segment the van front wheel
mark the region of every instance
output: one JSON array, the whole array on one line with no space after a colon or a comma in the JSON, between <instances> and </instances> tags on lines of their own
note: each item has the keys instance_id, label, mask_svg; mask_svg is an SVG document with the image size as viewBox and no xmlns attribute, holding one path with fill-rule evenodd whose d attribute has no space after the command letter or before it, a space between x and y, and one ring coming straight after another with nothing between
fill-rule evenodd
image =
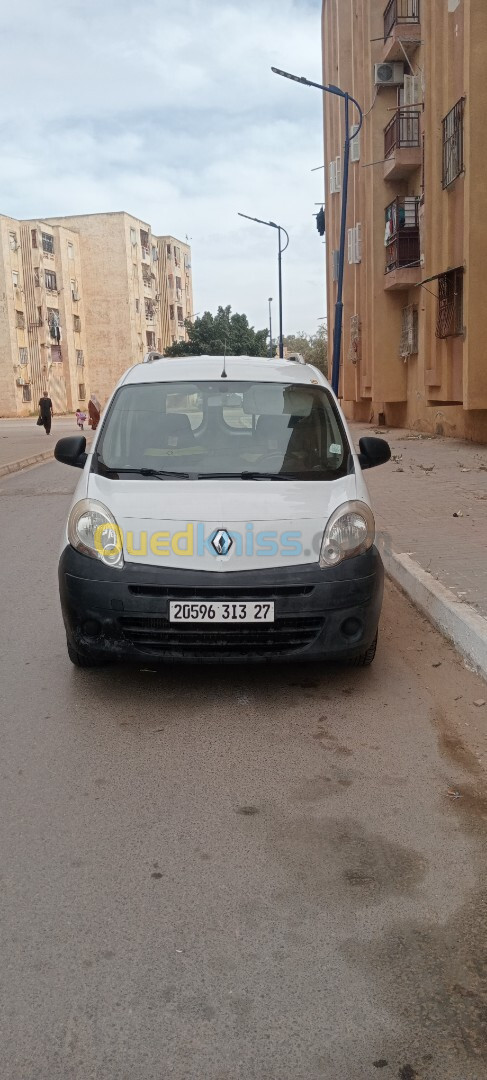
<instances>
[{"instance_id":1,"label":"van front wheel","mask_svg":"<svg viewBox=\"0 0 487 1080\"><path fill-rule=\"evenodd\" d=\"M378 638L378 632L376 632L375 638L366 651L350 660L350 666L357 667L368 667L373 663L376 653Z\"/></svg>"},{"instance_id":2,"label":"van front wheel","mask_svg":"<svg viewBox=\"0 0 487 1080\"><path fill-rule=\"evenodd\" d=\"M67 648L69 659L75 667L82 668L90 668L101 667L109 662L98 654L88 653L79 653L67 640Z\"/></svg>"}]
</instances>

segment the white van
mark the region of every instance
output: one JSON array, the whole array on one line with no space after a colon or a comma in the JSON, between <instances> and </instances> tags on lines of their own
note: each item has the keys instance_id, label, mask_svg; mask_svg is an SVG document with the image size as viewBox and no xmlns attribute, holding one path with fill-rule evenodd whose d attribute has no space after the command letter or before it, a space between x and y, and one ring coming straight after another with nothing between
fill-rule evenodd
<instances>
[{"instance_id":1,"label":"white van","mask_svg":"<svg viewBox=\"0 0 487 1080\"><path fill-rule=\"evenodd\" d=\"M117 659L144 661L239 661L348 659L363 666L374 659L383 588L383 567L374 542L374 520L362 470L389 460L390 448L382 439L363 438L357 455L336 397L321 372L303 362L237 357L162 358L152 354L124 374L107 405L88 455L83 435L61 439L55 447L56 460L82 469L67 521L59 568L60 593L69 657L76 666L87 667Z\"/></svg>"}]
</instances>

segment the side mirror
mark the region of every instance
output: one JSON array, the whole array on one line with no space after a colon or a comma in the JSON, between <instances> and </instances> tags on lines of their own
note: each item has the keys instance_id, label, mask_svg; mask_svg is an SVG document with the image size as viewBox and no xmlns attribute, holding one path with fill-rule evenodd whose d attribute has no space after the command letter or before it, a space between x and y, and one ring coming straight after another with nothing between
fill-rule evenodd
<instances>
[{"instance_id":1,"label":"side mirror","mask_svg":"<svg viewBox=\"0 0 487 1080\"><path fill-rule=\"evenodd\" d=\"M56 444L54 452L55 459L61 463L79 468L83 468L87 459L86 448L86 438L83 436L71 436L60 439Z\"/></svg>"},{"instance_id":2,"label":"side mirror","mask_svg":"<svg viewBox=\"0 0 487 1080\"><path fill-rule=\"evenodd\" d=\"M371 437L360 438L359 445L360 450L359 461L362 470L369 469L388 462L391 458L391 450L389 444L383 439Z\"/></svg>"}]
</instances>

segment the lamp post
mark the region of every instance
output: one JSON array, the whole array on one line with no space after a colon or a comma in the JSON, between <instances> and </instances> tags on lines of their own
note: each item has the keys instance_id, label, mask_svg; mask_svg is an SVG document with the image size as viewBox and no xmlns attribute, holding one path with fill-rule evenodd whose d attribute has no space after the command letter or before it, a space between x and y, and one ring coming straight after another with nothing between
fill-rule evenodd
<instances>
[{"instance_id":1,"label":"lamp post","mask_svg":"<svg viewBox=\"0 0 487 1080\"><path fill-rule=\"evenodd\" d=\"M238 212L238 216L273 228L278 231L278 279L279 301L279 356L282 360L284 354L283 335L283 320L282 297L282 255L289 245L289 236L286 230L272 221L266 221ZM286 244L282 248L281 239L281 233L284 233L286 237Z\"/></svg>"},{"instance_id":2,"label":"lamp post","mask_svg":"<svg viewBox=\"0 0 487 1080\"><path fill-rule=\"evenodd\" d=\"M269 308L269 358L273 359L273 351L272 330L272 312L271 307L273 298L269 296L268 300Z\"/></svg>"},{"instance_id":3,"label":"lamp post","mask_svg":"<svg viewBox=\"0 0 487 1080\"><path fill-rule=\"evenodd\" d=\"M350 137L349 108L351 103L357 108L359 116L359 123L353 137L358 136L363 122L363 113L361 107L354 97L348 93L333 85L326 86L272 67L274 73L301 84L319 89L343 99L345 108L345 137L343 179L341 210L341 219L338 280L337 285L337 298L335 308L335 318L333 344L332 377L332 389L338 396L339 385L343 314L343 286L345 253L349 166L350 152Z\"/></svg>"}]
</instances>

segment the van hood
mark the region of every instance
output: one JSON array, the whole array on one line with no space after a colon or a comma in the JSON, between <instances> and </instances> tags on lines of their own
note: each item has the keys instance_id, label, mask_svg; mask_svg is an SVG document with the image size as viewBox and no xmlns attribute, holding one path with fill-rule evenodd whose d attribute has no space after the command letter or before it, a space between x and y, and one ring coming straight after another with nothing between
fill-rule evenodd
<instances>
[{"instance_id":1,"label":"van hood","mask_svg":"<svg viewBox=\"0 0 487 1080\"><path fill-rule=\"evenodd\" d=\"M102 502L113 516L123 535L125 562L219 572L226 572L317 563L324 527L332 512L340 505L357 497L369 502L365 487L358 485L354 474L329 482L200 480L190 481L108 479L95 473L87 473L86 496ZM230 543L225 535L216 538L216 547L227 549L225 554L218 554L212 541L221 531L229 535Z\"/></svg>"}]
</instances>

